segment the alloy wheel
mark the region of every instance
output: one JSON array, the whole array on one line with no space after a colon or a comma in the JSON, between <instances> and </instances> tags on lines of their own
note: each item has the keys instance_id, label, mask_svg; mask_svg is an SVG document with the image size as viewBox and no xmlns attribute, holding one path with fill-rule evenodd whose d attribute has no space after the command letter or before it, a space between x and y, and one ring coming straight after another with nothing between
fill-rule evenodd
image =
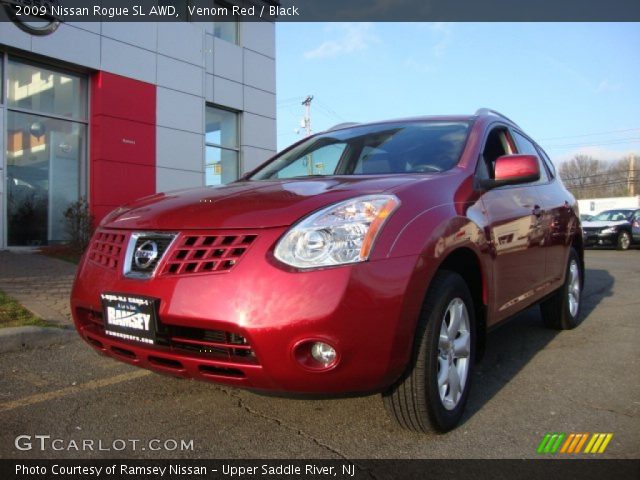
<instances>
[{"instance_id":1,"label":"alloy wheel","mask_svg":"<svg viewBox=\"0 0 640 480\"><path fill-rule=\"evenodd\" d=\"M467 380L469 368L469 361L471 345L471 339L468 310L462 299L455 297L449 304L445 312L441 327L438 345L438 363L437 380L440 399L444 407L448 410L453 410L458 404L462 396Z\"/></svg>"},{"instance_id":2,"label":"alloy wheel","mask_svg":"<svg viewBox=\"0 0 640 480\"><path fill-rule=\"evenodd\" d=\"M568 299L569 311L572 317L576 317L579 308L580 296L580 277L578 263L573 259L570 264L569 273Z\"/></svg>"}]
</instances>

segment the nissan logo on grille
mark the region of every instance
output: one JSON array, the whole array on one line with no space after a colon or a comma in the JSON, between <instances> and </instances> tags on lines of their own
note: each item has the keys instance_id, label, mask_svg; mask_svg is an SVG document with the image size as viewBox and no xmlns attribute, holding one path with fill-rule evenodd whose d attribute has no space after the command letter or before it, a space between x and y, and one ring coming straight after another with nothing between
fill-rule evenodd
<instances>
[{"instance_id":1,"label":"nissan logo on grille","mask_svg":"<svg viewBox=\"0 0 640 480\"><path fill-rule=\"evenodd\" d=\"M150 232L133 232L129 239L125 255L125 260L123 270L124 275L131 278L147 279L152 277L158 265L176 237L176 233Z\"/></svg>"},{"instance_id":2,"label":"nissan logo on grille","mask_svg":"<svg viewBox=\"0 0 640 480\"><path fill-rule=\"evenodd\" d=\"M151 240L148 240L143 243L137 247L134 253L134 262L137 267L141 269L146 269L150 267L158 256L158 247L155 241Z\"/></svg>"}]
</instances>

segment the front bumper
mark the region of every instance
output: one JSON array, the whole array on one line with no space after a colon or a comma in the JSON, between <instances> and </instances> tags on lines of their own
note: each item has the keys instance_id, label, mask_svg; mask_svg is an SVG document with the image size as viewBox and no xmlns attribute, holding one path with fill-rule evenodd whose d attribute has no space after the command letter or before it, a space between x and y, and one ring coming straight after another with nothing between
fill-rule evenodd
<instances>
[{"instance_id":1,"label":"front bumper","mask_svg":"<svg viewBox=\"0 0 640 480\"><path fill-rule=\"evenodd\" d=\"M375 391L387 387L399 377L408 363L415 320L415 301L406 294L417 259L413 257L395 258L305 272L287 270L270 259L270 250L284 231L283 227L260 230L253 245L230 271L157 276L147 280L127 278L122 273L122 252L116 269L110 263L100 264L87 258L81 263L72 292L71 305L76 328L82 337L99 352L130 364L166 373L254 389L280 392L330 394ZM104 291L159 298L158 321L168 333L162 345L147 345L106 335L103 328L100 296ZM308 368L299 359L297 345L312 340L330 343L338 351L339 361L331 368L321 371ZM209 340L203 342L199 332L204 332ZM127 238L132 232L119 231ZM239 235L247 232L230 232Z\"/></svg>"},{"instance_id":2,"label":"front bumper","mask_svg":"<svg viewBox=\"0 0 640 480\"><path fill-rule=\"evenodd\" d=\"M585 246L604 245L611 245L616 243L617 239L617 233L585 232L587 231L583 231L583 242Z\"/></svg>"}]
</instances>

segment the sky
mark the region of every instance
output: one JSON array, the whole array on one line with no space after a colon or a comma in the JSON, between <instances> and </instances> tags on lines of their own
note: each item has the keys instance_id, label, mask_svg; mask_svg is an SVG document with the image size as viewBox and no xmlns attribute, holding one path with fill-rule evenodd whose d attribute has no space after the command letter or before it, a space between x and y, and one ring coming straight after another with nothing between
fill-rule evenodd
<instances>
[{"instance_id":1,"label":"sky","mask_svg":"<svg viewBox=\"0 0 640 480\"><path fill-rule=\"evenodd\" d=\"M300 124L303 114L302 99L313 94L311 113L312 130L317 132L346 121L362 122L431 114L471 114L481 107L496 109L511 118L544 148L555 162L559 163L581 152L603 160L619 159L632 152L640 154L640 23L283 23L276 25L277 59L277 138L279 150L302 138L304 131Z\"/></svg>"}]
</instances>

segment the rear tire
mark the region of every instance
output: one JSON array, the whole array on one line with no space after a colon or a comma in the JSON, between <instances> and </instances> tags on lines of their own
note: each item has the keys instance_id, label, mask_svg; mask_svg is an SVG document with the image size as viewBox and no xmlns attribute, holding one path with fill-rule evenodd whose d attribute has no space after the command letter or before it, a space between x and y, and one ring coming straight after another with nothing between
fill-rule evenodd
<instances>
[{"instance_id":1,"label":"rear tire","mask_svg":"<svg viewBox=\"0 0 640 480\"><path fill-rule=\"evenodd\" d=\"M624 231L623 231L618 234L617 241L617 249L620 250L628 250L631 244L631 238L628 232Z\"/></svg>"},{"instance_id":2,"label":"rear tire","mask_svg":"<svg viewBox=\"0 0 640 480\"><path fill-rule=\"evenodd\" d=\"M572 329L577 326L580 312L583 281L583 274L580 259L575 249L571 247L566 270L564 285L559 289L549 298L541 303L540 307L544 324L549 328L557 330L563 330Z\"/></svg>"},{"instance_id":3,"label":"rear tire","mask_svg":"<svg viewBox=\"0 0 640 480\"><path fill-rule=\"evenodd\" d=\"M472 298L467 285L459 274L449 271L440 271L435 276L426 296L417 326L411 362L402 378L383 394L384 404L391 417L403 428L425 433L433 430L443 432L453 429L462 417L469 393L475 353L475 318Z\"/></svg>"}]
</instances>

